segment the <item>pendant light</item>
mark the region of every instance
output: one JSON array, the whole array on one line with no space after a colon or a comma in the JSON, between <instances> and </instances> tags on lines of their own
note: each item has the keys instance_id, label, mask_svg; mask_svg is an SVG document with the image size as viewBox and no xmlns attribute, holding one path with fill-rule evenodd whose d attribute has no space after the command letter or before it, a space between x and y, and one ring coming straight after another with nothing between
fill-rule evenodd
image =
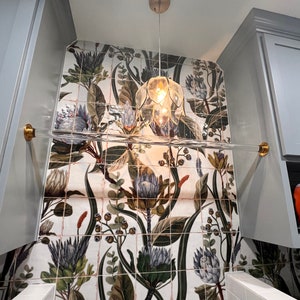
<instances>
[{"instance_id":1,"label":"pendant light","mask_svg":"<svg viewBox=\"0 0 300 300\"><path fill-rule=\"evenodd\" d=\"M160 14L166 11L170 4L170 0L149 0L149 5L152 10L159 15L159 71L159 75L151 78L140 87L136 94L136 106L144 121L149 122L151 129L156 135L172 137L176 135L176 129L180 118L184 111L183 108L183 91L180 85L171 79L161 75L161 64L160 41Z\"/></svg>"}]
</instances>

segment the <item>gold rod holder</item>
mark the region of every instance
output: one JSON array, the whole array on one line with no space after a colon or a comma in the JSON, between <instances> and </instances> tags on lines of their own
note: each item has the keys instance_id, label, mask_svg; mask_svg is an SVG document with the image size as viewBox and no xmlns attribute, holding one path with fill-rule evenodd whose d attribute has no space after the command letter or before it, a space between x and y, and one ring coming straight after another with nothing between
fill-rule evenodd
<instances>
[{"instance_id":1,"label":"gold rod holder","mask_svg":"<svg viewBox=\"0 0 300 300\"><path fill-rule=\"evenodd\" d=\"M269 146L267 142L262 142L259 146L259 152L258 150L259 156L264 157L269 153Z\"/></svg>"},{"instance_id":2,"label":"gold rod holder","mask_svg":"<svg viewBox=\"0 0 300 300\"><path fill-rule=\"evenodd\" d=\"M31 124L26 124L24 127L24 136L25 140L29 142L30 141L35 137L35 128L33 128Z\"/></svg>"}]
</instances>

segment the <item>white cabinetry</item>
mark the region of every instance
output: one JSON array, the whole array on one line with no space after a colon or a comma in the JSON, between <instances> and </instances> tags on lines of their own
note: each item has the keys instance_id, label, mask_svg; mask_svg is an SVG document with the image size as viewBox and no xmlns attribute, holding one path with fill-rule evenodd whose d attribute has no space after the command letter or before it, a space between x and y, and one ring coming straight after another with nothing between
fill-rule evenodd
<instances>
[{"instance_id":1,"label":"white cabinetry","mask_svg":"<svg viewBox=\"0 0 300 300\"><path fill-rule=\"evenodd\" d=\"M37 128L51 128L53 113L56 101L66 46L76 39L75 32L68 2L67 0L1 0L0 5L0 37L2 42L0 46L0 83L1 99L0 122L1 126L0 135L0 255L34 240L37 234L43 191L41 183L45 174L49 142L49 138L41 138L34 140L33 147L36 156L32 156L32 148L24 141L23 128L26 123L31 123ZM33 157L37 163L33 164Z\"/></svg>"},{"instance_id":2,"label":"white cabinetry","mask_svg":"<svg viewBox=\"0 0 300 300\"><path fill-rule=\"evenodd\" d=\"M300 248L300 236L296 219L292 194L293 188L300 180L300 119L299 115L300 107L299 87L300 83L300 20L293 18L256 9L253 9L249 14L221 55L218 62L224 71L229 117L232 139L232 143L241 144L259 144L263 141L269 142L270 152L265 158L258 158L255 154L239 151L233 153L236 180L238 191L237 198L239 210L241 234L245 237L294 248Z\"/></svg>"}]
</instances>

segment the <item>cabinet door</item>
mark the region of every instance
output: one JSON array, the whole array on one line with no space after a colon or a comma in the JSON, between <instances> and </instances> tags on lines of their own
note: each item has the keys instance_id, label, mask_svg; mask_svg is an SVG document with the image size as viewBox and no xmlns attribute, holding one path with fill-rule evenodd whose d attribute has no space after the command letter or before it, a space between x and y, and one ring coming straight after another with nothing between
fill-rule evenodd
<instances>
[{"instance_id":1,"label":"cabinet door","mask_svg":"<svg viewBox=\"0 0 300 300\"><path fill-rule=\"evenodd\" d=\"M272 92L273 107L277 125L277 130L280 142L282 155L286 158L290 158L300 155L300 136L299 132L300 126L300 95L299 91L300 85L300 41L290 39L267 34L263 35L263 41L267 66L270 85Z\"/></svg>"},{"instance_id":2,"label":"cabinet door","mask_svg":"<svg viewBox=\"0 0 300 300\"><path fill-rule=\"evenodd\" d=\"M66 46L75 40L75 33L71 16L68 0L4 0L5 3L14 2L12 18L14 25L10 32L6 51L4 56L0 57L1 68L0 75L5 81L0 82L1 91L6 91L4 100L11 104L7 109L9 116L9 121L5 118L0 120L4 122L5 134L5 141L0 146L2 161L0 173L0 255L35 240L38 232L43 191L42 183L45 176L45 168L48 156L49 140L47 136L34 139L30 145L24 140L23 128L26 123L30 123L37 129L50 129L52 125L52 118L60 82ZM20 32L26 24L25 39L19 40ZM6 13L6 10L0 10L0 16ZM13 60L17 52L17 61Z\"/></svg>"}]
</instances>

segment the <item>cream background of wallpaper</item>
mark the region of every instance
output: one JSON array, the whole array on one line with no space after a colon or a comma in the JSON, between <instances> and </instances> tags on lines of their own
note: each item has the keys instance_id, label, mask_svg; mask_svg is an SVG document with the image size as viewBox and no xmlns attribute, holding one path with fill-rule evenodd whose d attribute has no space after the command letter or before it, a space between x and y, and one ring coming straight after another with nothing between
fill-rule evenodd
<instances>
[{"instance_id":1,"label":"cream background of wallpaper","mask_svg":"<svg viewBox=\"0 0 300 300\"><path fill-rule=\"evenodd\" d=\"M185 162L183 166L178 167L179 179L188 174L190 178L183 186L179 201L170 216L190 216L194 213L193 194L195 190L195 181L198 177L195 166L195 158L200 155L203 162L202 170L204 174L212 172L213 168L202 155L191 152L193 159ZM187 299L197 299L198 295L194 292L194 288L202 284L200 278L196 276L193 267L193 260L194 250L203 246L203 237L204 231L200 227L205 225L208 215L208 209L203 209L191 230L187 253L187 266L185 271L188 275L188 286ZM57 237L67 238L76 235L76 225L79 217L83 211L88 210L88 202L85 196L72 196L66 201L73 206L73 216L61 218L50 218L54 223L52 231L57 233ZM92 168L95 159L84 153L84 159L61 168L68 172L68 183L67 190L77 190L86 195L84 177L85 171ZM108 202L107 193L109 189L109 183L96 173L87 175L97 201L98 210L100 214L104 215ZM72 92L57 103L57 111L75 104L77 108L81 105L86 104L87 90L76 84L71 84L61 88L61 92ZM27 264L34 266L35 280L39 281L39 273L48 269L48 261L51 262L50 254L46 249L45 245L38 243L34 247ZM140 159L158 174L162 174L164 179L172 176L167 168L158 166L158 161L162 156L163 147L154 146L150 148L145 148L146 154L140 154ZM96 267L103 254L109 246L102 237L101 243L95 243L92 238L86 255L90 262ZM87 300L97 299L96 282L97 277L93 277L90 281L84 284L80 290L84 296L89 295ZM181 74L181 84L184 89L185 98L192 97L184 86L184 79L187 75L192 73L192 59L187 58L184 63ZM132 250L136 258L141 247L140 234L128 238L124 247ZM111 77L99 83L108 104L115 104L111 85L109 84ZM160 292L165 299L176 297L177 289L177 283L176 279ZM63 72L65 75L75 62L73 54L67 51ZM111 74L112 70L119 62L116 57L112 59L105 59L102 65ZM133 281L137 300L145 294L145 288ZM95 44L90 42L79 42L78 47L84 47L84 51L95 51ZM205 122L194 115L187 103L185 107L186 114L197 122ZM238 229L238 216L234 214L229 217L234 228ZM170 249L175 259L178 249L178 242L171 245ZM126 167L119 170L120 178L128 176ZM145 128L142 133L143 136L151 135L150 128ZM222 134L222 138L230 137L228 127ZM141 70L144 66L143 60L135 63ZM229 156L229 162L233 162L230 151L223 152ZM127 219L129 226L136 226L132 220ZM129 189L129 181L125 181L124 188ZM153 225L158 218L154 216L152 221ZM209 197L207 201L212 202L214 200ZM104 120L110 116L106 113ZM206 151L212 154L214 150ZM213 202L211 206L216 211ZM84 220L82 227L87 224ZM113 142L106 145L113 146ZM243 249L248 248L244 244ZM100 50L103 45L99 45ZM199 127L204 126L200 123Z\"/></svg>"}]
</instances>

